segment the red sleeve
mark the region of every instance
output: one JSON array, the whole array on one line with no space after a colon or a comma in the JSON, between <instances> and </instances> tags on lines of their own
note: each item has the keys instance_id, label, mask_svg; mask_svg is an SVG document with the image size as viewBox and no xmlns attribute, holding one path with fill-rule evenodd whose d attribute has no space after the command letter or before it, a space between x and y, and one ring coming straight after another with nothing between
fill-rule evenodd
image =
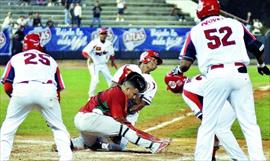
<instances>
[{"instance_id":1,"label":"red sleeve","mask_svg":"<svg viewBox=\"0 0 270 161\"><path fill-rule=\"evenodd\" d=\"M57 67L55 75L55 80L57 84L57 91L61 91L65 88L63 80L61 75L60 72L59 68Z\"/></svg>"},{"instance_id":2,"label":"red sleeve","mask_svg":"<svg viewBox=\"0 0 270 161\"><path fill-rule=\"evenodd\" d=\"M4 84L4 89L6 93L10 98L13 90L13 88L12 83L6 82Z\"/></svg>"},{"instance_id":3,"label":"red sleeve","mask_svg":"<svg viewBox=\"0 0 270 161\"><path fill-rule=\"evenodd\" d=\"M83 50L82 55L83 57L87 59L89 57L87 52L84 52Z\"/></svg>"}]
</instances>

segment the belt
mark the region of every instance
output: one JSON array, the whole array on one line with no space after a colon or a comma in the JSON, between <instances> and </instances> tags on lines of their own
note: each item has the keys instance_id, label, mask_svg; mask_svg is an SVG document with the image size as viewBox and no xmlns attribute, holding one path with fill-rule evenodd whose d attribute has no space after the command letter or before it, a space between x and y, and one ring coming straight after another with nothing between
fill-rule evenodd
<instances>
[{"instance_id":1,"label":"belt","mask_svg":"<svg viewBox=\"0 0 270 161\"><path fill-rule=\"evenodd\" d=\"M212 70L218 68L224 68L224 64L216 64L218 65L213 65L209 68ZM234 65L236 66L240 66L245 67L245 64L239 62L235 62Z\"/></svg>"},{"instance_id":2,"label":"belt","mask_svg":"<svg viewBox=\"0 0 270 161\"><path fill-rule=\"evenodd\" d=\"M27 81L23 81L19 82L19 84L22 83L28 84L30 82L39 82L43 84L53 84L53 81L51 80L46 81L48 82L44 82L37 80L31 80Z\"/></svg>"}]
</instances>

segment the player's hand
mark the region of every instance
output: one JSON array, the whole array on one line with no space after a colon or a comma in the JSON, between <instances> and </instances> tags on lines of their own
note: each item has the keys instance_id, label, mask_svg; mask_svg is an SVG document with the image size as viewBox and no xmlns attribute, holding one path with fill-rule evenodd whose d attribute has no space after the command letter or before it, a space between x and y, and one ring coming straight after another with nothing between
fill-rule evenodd
<instances>
[{"instance_id":1,"label":"player's hand","mask_svg":"<svg viewBox=\"0 0 270 161\"><path fill-rule=\"evenodd\" d=\"M169 74L176 75L182 75L183 74L180 69L180 66L179 65L177 66L173 69L171 71Z\"/></svg>"},{"instance_id":2,"label":"player's hand","mask_svg":"<svg viewBox=\"0 0 270 161\"><path fill-rule=\"evenodd\" d=\"M264 64L263 65L259 65L257 68L259 74L264 75L265 74L266 75L270 75L270 71L268 67Z\"/></svg>"}]
</instances>

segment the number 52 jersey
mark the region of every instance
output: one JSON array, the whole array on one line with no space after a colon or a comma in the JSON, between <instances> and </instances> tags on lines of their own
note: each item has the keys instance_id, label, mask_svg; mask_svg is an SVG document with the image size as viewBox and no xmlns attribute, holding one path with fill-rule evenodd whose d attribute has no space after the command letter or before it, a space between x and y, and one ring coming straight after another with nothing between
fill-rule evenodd
<instances>
[{"instance_id":1,"label":"number 52 jersey","mask_svg":"<svg viewBox=\"0 0 270 161\"><path fill-rule=\"evenodd\" d=\"M187 36L184 46L181 51L180 55L180 59L188 60L194 62L197 58L199 68L202 74L206 74L208 69L211 65L218 64L230 64L236 62L240 62L248 65L250 60L247 54L246 46L254 42L256 39L241 23L236 20L229 18L224 18L220 16L212 16L205 19L192 28L190 32Z\"/></svg>"}]
</instances>

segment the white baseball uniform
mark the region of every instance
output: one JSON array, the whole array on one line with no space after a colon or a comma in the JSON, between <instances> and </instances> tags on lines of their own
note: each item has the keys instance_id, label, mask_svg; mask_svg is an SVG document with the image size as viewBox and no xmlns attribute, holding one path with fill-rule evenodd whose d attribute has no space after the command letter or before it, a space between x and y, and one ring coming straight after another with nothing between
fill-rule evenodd
<instances>
[{"instance_id":1,"label":"white baseball uniform","mask_svg":"<svg viewBox=\"0 0 270 161\"><path fill-rule=\"evenodd\" d=\"M107 64L110 57L110 56L114 56L114 50L113 45L109 40L105 40L105 41L103 44L100 40L100 38L97 38L93 40L83 49L83 52L86 52L93 62L90 64L88 64L88 68L91 76L91 79L89 91L89 97L94 96L96 87L99 81L99 72L103 73L103 74L108 85L109 87L111 84L112 77L111 75Z\"/></svg>"},{"instance_id":2,"label":"white baseball uniform","mask_svg":"<svg viewBox=\"0 0 270 161\"><path fill-rule=\"evenodd\" d=\"M70 137L62 120L60 105L57 98L57 90L64 90L64 84L57 64L53 58L46 54L34 49L17 54L10 59L3 74L2 81L3 83L8 82L13 84L13 90L9 105L8 104L7 114L1 128L0 147L0 160L8 160L10 155L15 134L18 127L32 110L34 105L36 105L38 109L46 120L53 132L58 151L59 149L60 160L72 160L72 153L70 147Z\"/></svg>"},{"instance_id":3,"label":"white baseball uniform","mask_svg":"<svg viewBox=\"0 0 270 161\"><path fill-rule=\"evenodd\" d=\"M234 112L233 109L228 101L227 100L222 108L221 113L219 117L216 130L215 133L222 145L228 153L232 159L241 160L241 161L248 160L244 153L239 146L231 130L230 130L232 125L235 120L236 117ZM187 79L183 88L183 92L182 94L183 98L186 103L190 108L192 110L196 117L200 117L202 115L204 90L204 85L206 81L205 77L201 75L197 75L190 79Z\"/></svg>"},{"instance_id":4,"label":"white baseball uniform","mask_svg":"<svg viewBox=\"0 0 270 161\"><path fill-rule=\"evenodd\" d=\"M181 57L192 62L197 58L199 69L206 77L207 79L204 86L204 98L203 119L200 127L198 131L197 142L195 153L195 160L211 160L211 156L213 148L215 132L219 126L217 123L223 106L227 99L233 107L247 143L250 160L266 160L263 152L261 135L259 126L257 125L254 104L253 93L250 78L246 71L246 65L248 65L250 60L247 54L246 48L249 44L253 43L256 39L241 23L236 20L229 18L224 18L220 16L212 16L203 20L192 28L186 40L184 47L181 52Z\"/></svg>"},{"instance_id":5,"label":"white baseball uniform","mask_svg":"<svg viewBox=\"0 0 270 161\"><path fill-rule=\"evenodd\" d=\"M123 81L130 71L135 72L136 72L142 75L146 81L147 83L147 87L146 91L142 93L138 93L138 95L142 100L146 102L147 105L150 105L156 93L157 89L157 85L155 81L151 75L149 74L142 74L142 72L139 66L134 64L127 64L125 65L124 65L117 70L112 79L112 81L117 83L122 84ZM133 114L128 114L126 119L134 126L137 121L139 116L139 112L137 112ZM126 146L128 142L128 140L124 138L122 138L120 146L124 149Z\"/></svg>"}]
</instances>

